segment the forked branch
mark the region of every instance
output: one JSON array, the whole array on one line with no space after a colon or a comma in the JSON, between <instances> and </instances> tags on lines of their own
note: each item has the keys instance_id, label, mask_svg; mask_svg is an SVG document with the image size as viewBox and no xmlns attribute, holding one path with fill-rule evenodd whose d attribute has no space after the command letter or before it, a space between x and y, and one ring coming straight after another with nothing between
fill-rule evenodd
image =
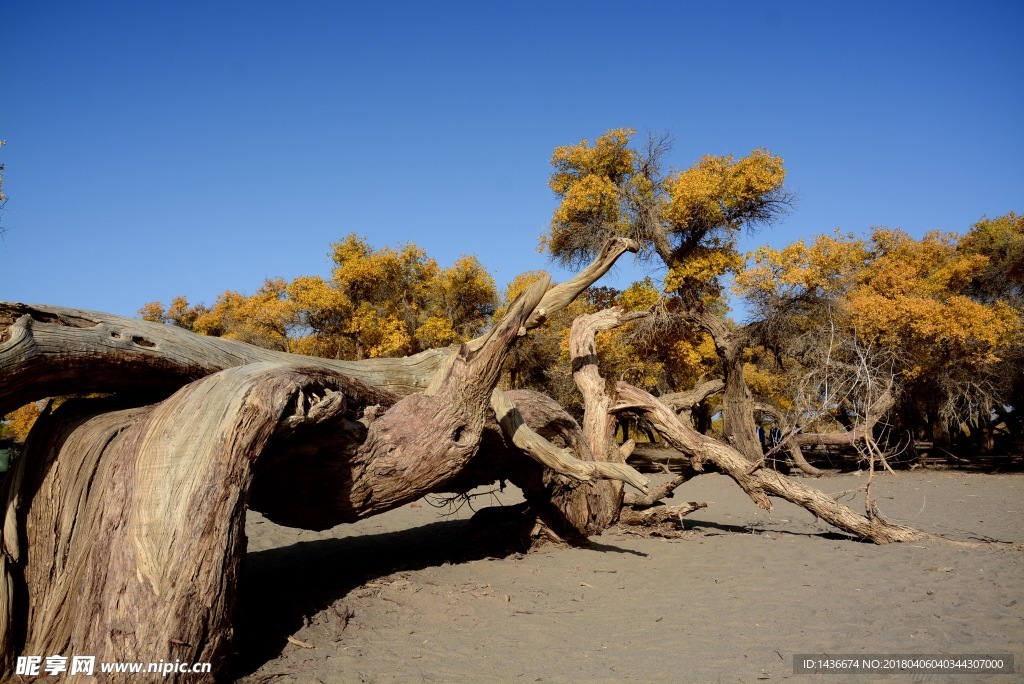
<instances>
[{"instance_id":1,"label":"forked branch","mask_svg":"<svg viewBox=\"0 0 1024 684\"><path fill-rule=\"evenodd\" d=\"M691 459L691 463L699 469L706 463L710 463L733 479L757 505L766 510L771 510L770 495L782 498L804 508L828 523L857 537L881 544L892 542L937 538L927 533L905 526L890 524L877 517L870 519L856 513L822 492L774 471L762 468L751 468L751 463L731 447L698 432L683 423L673 411L649 394L624 382L618 382L617 389L619 400L614 410L632 412L644 416L667 442Z\"/></svg>"}]
</instances>

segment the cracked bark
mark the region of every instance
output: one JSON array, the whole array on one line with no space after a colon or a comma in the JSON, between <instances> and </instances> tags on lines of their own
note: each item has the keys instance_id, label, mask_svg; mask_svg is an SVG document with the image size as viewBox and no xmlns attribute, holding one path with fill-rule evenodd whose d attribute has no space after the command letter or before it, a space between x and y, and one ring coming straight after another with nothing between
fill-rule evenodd
<instances>
[{"instance_id":1,"label":"cracked bark","mask_svg":"<svg viewBox=\"0 0 1024 684\"><path fill-rule=\"evenodd\" d=\"M74 400L41 417L3 490L6 501L0 572L0 654L9 673L16 652L93 653L101 660L210 662L219 670L229 652L235 588L244 547L244 511L248 505L285 524L320 529L381 512L457 483L473 466L486 433L503 430L493 418L494 391L504 356L520 335L572 300L635 244L617 239L578 278L548 290L546 280L528 288L491 332L462 346L427 351L409 358L338 361L292 355L131 319L59 307L0 303L0 414L48 395L114 393L106 399ZM531 465L546 478L570 482L616 476L643 485L644 478L623 464L614 469L577 464L566 451L545 466ZM524 453L554 450L540 434L533 434ZM176 673L168 681L189 679Z\"/></svg>"}]
</instances>

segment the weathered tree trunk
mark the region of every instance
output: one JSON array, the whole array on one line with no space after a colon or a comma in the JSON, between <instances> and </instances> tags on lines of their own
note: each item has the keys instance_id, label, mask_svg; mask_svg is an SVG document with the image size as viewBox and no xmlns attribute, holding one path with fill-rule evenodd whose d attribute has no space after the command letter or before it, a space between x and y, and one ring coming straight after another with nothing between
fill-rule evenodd
<instances>
[{"instance_id":1,"label":"weathered tree trunk","mask_svg":"<svg viewBox=\"0 0 1024 684\"><path fill-rule=\"evenodd\" d=\"M952 448L952 441L948 422L946 418L939 416L936 411L934 414L929 413L929 425L933 446L936 449L947 451Z\"/></svg>"},{"instance_id":2,"label":"weathered tree trunk","mask_svg":"<svg viewBox=\"0 0 1024 684\"><path fill-rule=\"evenodd\" d=\"M723 432L724 439L749 461L756 462L762 458L762 449L757 434L757 427L754 417L754 399L746 382L743 371L742 346L734 342L728 345L721 354L725 383L722 402Z\"/></svg>"},{"instance_id":3,"label":"weathered tree trunk","mask_svg":"<svg viewBox=\"0 0 1024 684\"><path fill-rule=\"evenodd\" d=\"M974 431L977 435L977 449L980 454L990 454L995 449L994 428L994 424L992 420L992 410L987 402L982 402L978 409L978 416Z\"/></svg>"},{"instance_id":4,"label":"weathered tree trunk","mask_svg":"<svg viewBox=\"0 0 1024 684\"><path fill-rule=\"evenodd\" d=\"M613 510L611 501L622 498L616 488L608 488L600 478L621 472L620 478L647 492L646 478L635 479L623 458L618 462L597 460L576 420L551 398L529 390L502 392L495 412L503 424L513 422L518 425L514 429L488 430L481 446L481 455L471 463L465 474L473 479L472 486L498 479L508 480L522 490L532 515L520 521L526 528L527 545L552 541L580 541L603 530L610 522L605 512ZM572 457L572 478L567 468L544 466L550 459ZM529 461L517 455L517 448L527 450L536 448L542 452ZM534 434L544 439L533 445L529 444ZM459 484L455 491L465 491L467 482Z\"/></svg>"},{"instance_id":5,"label":"weathered tree trunk","mask_svg":"<svg viewBox=\"0 0 1024 684\"><path fill-rule=\"evenodd\" d=\"M616 421L610 410L614 400L606 390L606 382L600 375L597 365L596 334L622 325L629 321L647 315L642 312L627 313L616 307L576 318L570 331L569 344L573 378L584 399L585 411L583 422L583 436L596 462L625 463L625 458L616 445L615 438ZM554 502L564 513L567 519L581 523L588 535L597 534L616 522L622 505L623 491L622 482L608 479L569 489L563 489Z\"/></svg>"},{"instance_id":6,"label":"weathered tree trunk","mask_svg":"<svg viewBox=\"0 0 1024 684\"><path fill-rule=\"evenodd\" d=\"M31 401L64 394L117 393L137 395L142 400L165 397L187 383L227 368L261 362L314 367L348 376L398 396L424 390L439 368L457 349L437 349L401 359L374 359L358 362L307 357L274 351L227 339L196 335L181 328L100 313L61 307L0 303L0 375L5 381L0 387L0 415Z\"/></svg>"},{"instance_id":7,"label":"weathered tree trunk","mask_svg":"<svg viewBox=\"0 0 1024 684\"><path fill-rule=\"evenodd\" d=\"M493 331L462 346L425 352L414 357L350 362L296 356L221 339L201 337L176 328L95 313L52 307L0 303L0 414L48 395L94 392L117 393L113 399L71 402L39 420L11 477L7 477L0 577L0 653L7 672L17 651L50 654L89 653L103 660L223 663L231 637L231 620L240 558L244 551L244 512L247 504L286 524L318 529L378 513L454 484L467 472L488 429L543 464L531 468L574 485L611 476L646 488L646 480L623 463L583 463L530 429L505 395L495 390L503 358L518 337L572 300L635 244L617 239L577 278L546 291L547 280L528 287ZM175 672L167 681L187 679Z\"/></svg>"},{"instance_id":8,"label":"weathered tree trunk","mask_svg":"<svg viewBox=\"0 0 1024 684\"><path fill-rule=\"evenodd\" d=\"M806 460L799 442L791 437L784 442L784 445L790 454L799 470L814 477L819 477L824 476L826 472L815 467Z\"/></svg>"},{"instance_id":9,"label":"weathered tree trunk","mask_svg":"<svg viewBox=\"0 0 1024 684\"><path fill-rule=\"evenodd\" d=\"M252 461L259 455L291 400L293 380L256 373L248 365L193 383L157 406L110 412L92 400L62 408L41 420L21 460L29 468L23 489L27 554L24 575L28 605L27 624L11 624L26 654L94 654L99 661L210 662L215 671L222 671L232 634L231 624L240 564L245 548L244 515ZM130 681L135 675L121 675L108 681Z\"/></svg>"},{"instance_id":10,"label":"weathered tree trunk","mask_svg":"<svg viewBox=\"0 0 1024 684\"><path fill-rule=\"evenodd\" d=\"M629 447L625 453L615 443L615 417L609 412L613 399L605 390L605 382L598 372L595 339L597 332L610 329L647 314L612 309L575 319L570 334L570 351L574 379L584 398L585 412L582 428L552 400L529 393L516 392L498 393L495 412L501 422L513 426L503 432L521 437L523 432L533 432L524 424L543 426L547 443L552 442L573 453L577 465L612 471L624 468ZM501 474L522 489L543 528L533 530L534 539L577 541L599 533L617 521L622 505L624 481L631 481L641 489L646 489L646 481L636 482L627 477L573 481L544 469L523 465ZM492 460L501 450L499 445L492 443L487 445ZM514 397L517 405L520 401L527 402L519 407L511 405ZM545 463L544 457L534 457L538 463ZM529 415L530 421L521 420Z\"/></svg>"},{"instance_id":11,"label":"weathered tree trunk","mask_svg":"<svg viewBox=\"0 0 1024 684\"><path fill-rule=\"evenodd\" d=\"M724 388L722 400L723 438L750 461L755 463L762 458L762 450L757 434L757 426L754 420L754 400L743 372L743 352L753 331L752 324L736 329L730 329L725 322L714 316L700 305L681 312L684 318L694 323L711 337L722 366Z\"/></svg>"},{"instance_id":12,"label":"weathered tree trunk","mask_svg":"<svg viewBox=\"0 0 1024 684\"><path fill-rule=\"evenodd\" d=\"M260 486L252 504L288 524L321 529L393 508L436 488L459 473L478 448L504 356L543 293L543 284L523 299L476 353L465 350L453 359L432 391L399 399L333 371L268 363L240 365L193 382L157 405L115 411L92 400L44 417L33 432L20 463L19 491L28 553L10 559L23 562L28 615L14 614L7 639L30 653L89 653L104 661L184 661L223 664L231 637L231 622L239 564L244 552L244 512L258 459L267 451L270 465L258 473ZM366 406L394 405L366 426Z\"/></svg>"}]
</instances>

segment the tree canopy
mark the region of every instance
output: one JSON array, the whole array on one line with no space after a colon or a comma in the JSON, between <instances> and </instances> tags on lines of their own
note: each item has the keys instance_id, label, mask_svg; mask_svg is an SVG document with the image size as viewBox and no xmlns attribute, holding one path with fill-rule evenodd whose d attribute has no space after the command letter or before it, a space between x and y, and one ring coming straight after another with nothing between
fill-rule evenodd
<instances>
[{"instance_id":1,"label":"tree canopy","mask_svg":"<svg viewBox=\"0 0 1024 684\"><path fill-rule=\"evenodd\" d=\"M1013 214L994 220L983 220L963 236L934 231L917 240L900 230L876 228L865 238L839 234L818 236L810 245L801 240L781 249L763 247L754 254L751 266L737 277L737 290L766 319L772 320L795 356L793 341L802 341L805 350L808 332L828 324L832 333L858 338L861 348L886 352L903 391L903 424L910 427L922 421L936 429L947 421L982 424L997 406L1016 405L1011 379L1020 376L1020 350L1023 320L1018 285L1013 282L1014 262L1013 226L1020 223ZM826 342L815 338L818 348Z\"/></svg>"},{"instance_id":2,"label":"tree canopy","mask_svg":"<svg viewBox=\"0 0 1024 684\"><path fill-rule=\"evenodd\" d=\"M300 276L289 282L279 278L269 279L251 296L227 290L212 306L190 305L183 297L175 298L166 310L158 301L147 304L138 312L146 320L171 323L199 333L250 342L262 347L327 358L348 359L401 356L472 339L490 322L497 305L495 281L474 256L464 256L445 269L413 243L397 248L386 247L376 250L354 232L331 246L332 277Z\"/></svg>"},{"instance_id":3,"label":"tree canopy","mask_svg":"<svg viewBox=\"0 0 1024 684\"><path fill-rule=\"evenodd\" d=\"M635 131L627 128L608 131L591 144L586 138L576 145L555 148L551 162L554 169L548 183L560 201L552 216L550 232L541 243L556 260L571 267L589 260L607 237L620 234L639 241L645 257L660 259L667 271L663 281L665 291L694 300L713 300L722 294L720 277L741 268L744 261L735 244L742 229L769 224L785 212L793 198L784 187L785 171L781 158L762 148L742 157L705 155L687 170L667 171L664 159L671 146L668 137L650 137L641 149L630 147Z\"/></svg>"}]
</instances>

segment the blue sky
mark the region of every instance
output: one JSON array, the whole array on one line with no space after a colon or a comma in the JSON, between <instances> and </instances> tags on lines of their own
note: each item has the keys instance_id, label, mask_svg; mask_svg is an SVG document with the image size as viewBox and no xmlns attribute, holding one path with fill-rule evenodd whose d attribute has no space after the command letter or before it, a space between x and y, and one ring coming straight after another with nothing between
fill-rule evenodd
<instances>
[{"instance_id":1,"label":"blue sky","mask_svg":"<svg viewBox=\"0 0 1024 684\"><path fill-rule=\"evenodd\" d=\"M552 148L623 126L675 136L671 164L684 168L704 154L743 154L764 146L783 157L799 204L784 222L743 241L747 249L840 228L859 233L874 225L901 227L917 236L932 228L963 232L982 216L1024 211L1024 40L1024 2L355 2L4 1L0 3L0 133L8 203L0 218L0 299L66 305L132 316L143 303L182 294L209 305L226 288L252 293L266 277L328 273L328 245L355 230L379 247L415 241L446 266L465 253L476 254L502 285L520 272L544 267L566 278L535 250L556 201L546 185ZM636 273L627 263L612 283L624 284Z\"/></svg>"}]
</instances>

